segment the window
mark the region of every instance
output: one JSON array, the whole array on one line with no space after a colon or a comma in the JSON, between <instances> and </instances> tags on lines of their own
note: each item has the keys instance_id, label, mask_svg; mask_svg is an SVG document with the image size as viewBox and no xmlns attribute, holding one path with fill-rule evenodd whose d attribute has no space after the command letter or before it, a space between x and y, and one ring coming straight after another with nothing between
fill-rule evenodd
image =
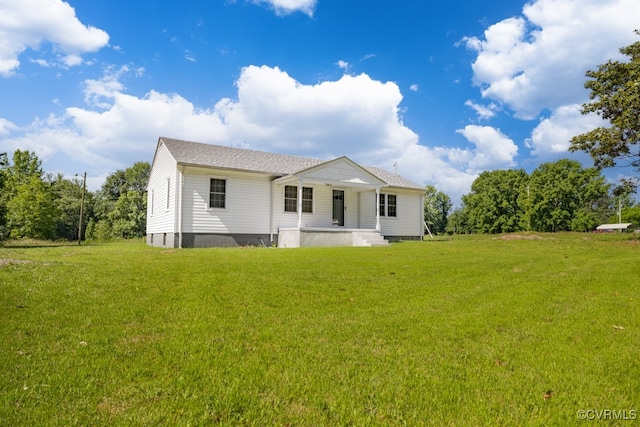
<instances>
[{"instance_id":1,"label":"window","mask_svg":"<svg viewBox=\"0 0 640 427\"><path fill-rule=\"evenodd\" d=\"M226 180L222 179L210 178L210 193L209 208L217 208L224 209L226 206Z\"/></svg>"},{"instance_id":2,"label":"window","mask_svg":"<svg viewBox=\"0 0 640 427\"><path fill-rule=\"evenodd\" d=\"M167 188L166 195L167 193L166 202L166 209L168 210L170 207L170 198L171 182L170 178L167 178Z\"/></svg>"},{"instance_id":3,"label":"window","mask_svg":"<svg viewBox=\"0 0 640 427\"><path fill-rule=\"evenodd\" d=\"M379 208L380 216L382 217L386 216L391 217L397 217L397 196L393 195L379 194Z\"/></svg>"},{"instance_id":4,"label":"window","mask_svg":"<svg viewBox=\"0 0 640 427\"><path fill-rule=\"evenodd\" d=\"M305 213L312 213L313 211L313 188L303 187L302 202L302 212Z\"/></svg>"},{"instance_id":5,"label":"window","mask_svg":"<svg viewBox=\"0 0 640 427\"><path fill-rule=\"evenodd\" d=\"M285 193L284 197L285 207L284 205L285 212L297 212L297 186L285 186Z\"/></svg>"},{"instance_id":6,"label":"window","mask_svg":"<svg viewBox=\"0 0 640 427\"><path fill-rule=\"evenodd\" d=\"M298 186L285 186L284 193L284 208L285 212L297 212L297 206ZM313 213L313 188L303 187L302 190L302 213Z\"/></svg>"},{"instance_id":7,"label":"window","mask_svg":"<svg viewBox=\"0 0 640 427\"><path fill-rule=\"evenodd\" d=\"M390 217L395 217L397 216L397 212L396 195L387 195L387 216Z\"/></svg>"}]
</instances>

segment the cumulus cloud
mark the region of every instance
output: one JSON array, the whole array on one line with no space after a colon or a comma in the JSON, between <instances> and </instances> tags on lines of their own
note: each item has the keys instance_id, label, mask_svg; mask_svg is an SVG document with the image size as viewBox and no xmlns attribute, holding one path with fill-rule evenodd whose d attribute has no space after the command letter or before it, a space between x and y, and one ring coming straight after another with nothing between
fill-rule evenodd
<instances>
[{"instance_id":1,"label":"cumulus cloud","mask_svg":"<svg viewBox=\"0 0 640 427\"><path fill-rule=\"evenodd\" d=\"M327 81L312 85L301 84L279 68L251 66L244 68L236 84L238 89L238 100L224 99L215 108L224 118L228 128L237 138L265 146L269 149L304 155L315 153L323 157L358 154L361 159L377 162L383 157L396 156L407 146L418 143L418 136L401 122L399 116L399 105L403 97L396 83L375 81L365 74L355 76L345 75L337 81Z\"/></svg>"},{"instance_id":2,"label":"cumulus cloud","mask_svg":"<svg viewBox=\"0 0 640 427\"><path fill-rule=\"evenodd\" d=\"M48 42L52 44L56 56L55 61L62 66L69 67L76 66L82 63L81 53L94 52L108 44L109 36L105 31L91 26L86 26L80 22L76 16L75 11L68 3L61 0L0 0L0 58L0 74L6 77L14 74L20 65L19 56L27 49L38 50L42 43ZM50 58L43 63L52 63Z\"/></svg>"},{"instance_id":3,"label":"cumulus cloud","mask_svg":"<svg viewBox=\"0 0 640 427\"><path fill-rule=\"evenodd\" d=\"M467 47L477 52L477 57L472 65L474 83L479 86L483 97L494 100L509 107L517 118L533 119L544 109L554 110L564 105L582 102L586 95L583 85L585 71L618 56L618 48L634 41L635 37L633 31L637 26L637 18L640 14L640 3L635 0L612 0L604 2L599 0L538 0L525 5L522 16L509 18L487 28L482 38L470 37L463 39Z\"/></svg>"},{"instance_id":4,"label":"cumulus cloud","mask_svg":"<svg viewBox=\"0 0 640 427\"><path fill-rule=\"evenodd\" d=\"M279 15L287 15L296 12L301 12L311 17L313 14L317 0L251 0L257 4L265 4L269 6Z\"/></svg>"},{"instance_id":5,"label":"cumulus cloud","mask_svg":"<svg viewBox=\"0 0 640 427\"><path fill-rule=\"evenodd\" d=\"M606 124L598 115L581 115L581 105L574 104L561 107L554 111L551 116L542 120L533 131L531 137L526 142L527 147L531 149L533 155L544 158L567 152L572 137L589 131L599 126L606 126Z\"/></svg>"},{"instance_id":6,"label":"cumulus cloud","mask_svg":"<svg viewBox=\"0 0 640 427\"><path fill-rule=\"evenodd\" d=\"M17 126L11 122L5 119L1 118L0 119L0 137L8 135L12 130L16 130Z\"/></svg>"},{"instance_id":7,"label":"cumulus cloud","mask_svg":"<svg viewBox=\"0 0 640 427\"><path fill-rule=\"evenodd\" d=\"M435 184L454 198L461 196L469 187L481 165L509 164L505 154L511 152L499 132L488 133L496 140L489 140L474 136L473 128L465 129L465 135L474 141L475 149L419 146L418 135L404 125L399 114L402 96L396 83L375 81L365 74L355 76L345 75L338 80L309 85L300 83L278 67L250 66L243 69L236 83L238 97L222 99L210 108L200 109L178 94L162 93L152 90L141 97L130 95L122 82L126 76L141 75L143 70L124 67L107 70L101 79L89 79L84 82L85 106L69 107L44 119L37 119L21 131L9 122L0 122L3 148L33 150L45 161L64 156L67 164L86 164L93 176L105 176L138 160L149 160L158 136L162 136L328 159L345 154L359 163L393 170L393 163L397 161L399 173L415 182ZM483 160L492 155L493 161Z\"/></svg>"},{"instance_id":8,"label":"cumulus cloud","mask_svg":"<svg viewBox=\"0 0 640 427\"><path fill-rule=\"evenodd\" d=\"M468 163L469 172L477 173L484 170L513 167L515 164L514 159L518 152L518 147L511 139L506 136L498 129L488 126L467 125L466 127L457 131L477 147Z\"/></svg>"},{"instance_id":9,"label":"cumulus cloud","mask_svg":"<svg viewBox=\"0 0 640 427\"><path fill-rule=\"evenodd\" d=\"M473 109L476 113L480 121L481 120L486 120L492 118L496 116L496 111L498 108L495 103L492 103L487 106L477 104L470 100L465 101L465 105Z\"/></svg>"}]
</instances>

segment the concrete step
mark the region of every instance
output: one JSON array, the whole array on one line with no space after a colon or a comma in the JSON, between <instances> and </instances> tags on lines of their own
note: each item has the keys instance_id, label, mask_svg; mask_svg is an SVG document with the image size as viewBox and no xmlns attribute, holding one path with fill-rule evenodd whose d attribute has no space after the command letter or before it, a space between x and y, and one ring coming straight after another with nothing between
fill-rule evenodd
<instances>
[{"instance_id":1,"label":"concrete step","mask_svg":"<svg viewBox=\"0 0 640 427\"><path fill-rule=\"evenodd\" d=\"M354 232L353 237L353 246L385 246L390 243L378 232L366 231L361 232Z\"/></svg>"}]
</instances>

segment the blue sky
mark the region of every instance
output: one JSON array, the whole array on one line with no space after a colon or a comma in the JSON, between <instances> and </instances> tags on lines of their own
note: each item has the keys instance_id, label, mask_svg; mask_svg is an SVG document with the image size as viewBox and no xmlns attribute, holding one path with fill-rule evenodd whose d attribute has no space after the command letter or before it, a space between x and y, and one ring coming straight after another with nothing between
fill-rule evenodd
<instances>
[{"instance_id":1,"label":"blue sky","mask_svg":"<svg viewBox=\"0 0 640 427\"><path fill-rule=\"evenodd\" d=\"M540 163L570 157L592 165L586 154L568 154L569 138L601 124L598 117L580 115L580 104L588 100L584 73L611 58L620 59L618 49L637 40L634 29L640 27L640 3L635 0L549 0L488 2L403 0L238 0L194 1L0 0L0 139L0 151L35 150L46 171L70 176L87 171L89 188L97 190L108 174L142 160L151 162L159 136L328 159L345 154L358 163L394 170L417 183L436 185L457 203L481 171L508 168L535 169ZM608 173L614 179L619 170Z\"/></svg>"}]
</instances>

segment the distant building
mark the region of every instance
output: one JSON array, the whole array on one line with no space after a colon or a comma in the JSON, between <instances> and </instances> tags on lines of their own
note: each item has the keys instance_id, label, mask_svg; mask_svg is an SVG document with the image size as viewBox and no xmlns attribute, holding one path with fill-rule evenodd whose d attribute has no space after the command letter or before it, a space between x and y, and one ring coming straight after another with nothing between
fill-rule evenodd
<instances>
[{"instance_id":1,"label":"distant building","mask_svg":"<svg viewBox=\"0 0 640 427\"><path fill-rule=\"evenodd\" d=\"M615 232L613 231L622 232L628 232L633 231L633 223L618 223L616 224L603 224L597 227L595 231L602 232Z\"/></svg>"}]
</instances>

